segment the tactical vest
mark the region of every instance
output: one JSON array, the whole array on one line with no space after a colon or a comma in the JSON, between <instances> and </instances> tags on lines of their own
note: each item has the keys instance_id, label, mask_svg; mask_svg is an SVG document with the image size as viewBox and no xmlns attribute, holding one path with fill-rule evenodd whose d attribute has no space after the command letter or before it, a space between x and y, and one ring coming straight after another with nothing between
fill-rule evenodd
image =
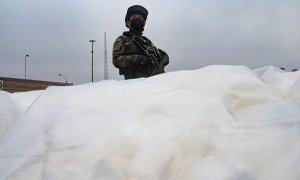
<instances>
[{"instance_id":1,"label":"tactical vest","mask_svg":"<svg viewBox=\"0 0 300 180\"><path fill-rule=\"evenodd\" d=\"M161 64L162 58L157 54L156 49L152 43L149 39L143 36L136 36L132 33L128 32L124 32L122 37L120 38L124 38L124 39L127 43L125 44L124 51L124 55L141 55L146 56L150 58L152 58L152 64L150 63L146 66L142 66L139 64L134 64L128 67L124 68L120 68L120 75L124 75L126 80L127 79L128 79L140 77L148 77L153 75L162 73L164 72L163 67Z\"/></svg>"}]
</instances>

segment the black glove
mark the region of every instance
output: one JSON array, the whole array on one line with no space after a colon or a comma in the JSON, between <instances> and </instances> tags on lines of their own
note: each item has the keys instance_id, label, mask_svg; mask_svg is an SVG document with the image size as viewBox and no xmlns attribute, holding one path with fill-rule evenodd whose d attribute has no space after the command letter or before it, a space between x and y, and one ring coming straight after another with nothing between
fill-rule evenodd
<instances>
[{"instance_id":1,"label":"black glove","mask_svg":"<svg viewBox=\"0 0 300 180\"><path fill-rule=\"evenodd\" d=\"M150 63L150 58L146 56L140 55L139 55L137 59L137 62L140 64L145 65L149 63Z\"/></svg>"}]
</instances>

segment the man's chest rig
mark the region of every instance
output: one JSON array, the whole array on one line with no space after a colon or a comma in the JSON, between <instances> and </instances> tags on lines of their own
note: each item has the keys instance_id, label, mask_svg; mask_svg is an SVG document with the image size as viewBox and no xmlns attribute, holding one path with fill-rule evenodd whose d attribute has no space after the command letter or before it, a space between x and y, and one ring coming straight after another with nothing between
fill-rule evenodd
<instances>
[{"instance_id":1,"label":"man's chest rig","mask_svg":"<svg viewBox=\"0 0 300 180\"><path fill-rule=\"evenodd\" d=\"M158 55L156 51L156 48L148 38L141 36L135 35L131 33L127 32L124 32L123 35L127 42L124 46L124 53L128 54L129 55L133 55L137 54L142 55L146 55L154 54L155 56L159 56Z\"/></svg>"},{"instance_id":2,"label":"man's chest rig","mask_svg":"<svg viewBox=\"0 0 300 180\"><path fill-rule=\"evenodd\" d=\"M130 33L128 32L124 32L123 35L127 37L130 40L125 44L124 49L125 53L129 55L136 54L143 55L148 57L151 59L151 63L152 63L154 67L153 70L152 75L159 74L164 72L163 67L162 59L160 55L159 53L158 55L157 49L148 38L142 36L138 36Z\"/></svg>"}]
</instances>

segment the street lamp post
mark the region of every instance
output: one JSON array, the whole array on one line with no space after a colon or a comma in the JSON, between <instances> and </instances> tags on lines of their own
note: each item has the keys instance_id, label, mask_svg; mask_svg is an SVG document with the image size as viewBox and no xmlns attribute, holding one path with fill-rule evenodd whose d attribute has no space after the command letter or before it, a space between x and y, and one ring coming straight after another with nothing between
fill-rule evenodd
<instances>
[{"instance_id":1,"label":"street lamp post","mask_svg":"<svg viewBox=\"0 0 300 180\"><path fill-rule=\"evenodd\" d=\"M58 75L61 76L65 78L65 82L67 85L68 81L67 83L67 77L65 75L61 74Z\"/></svg>"},{"instance_id":2,"label":"street lamp post","mask_svg":"<svg viewBox=\"0 0 300 180\"><path fill-rule=\"evenodd\" d=\"M92 52L91 50L92 56L92 83L93 81L93 52L94 54L93 47L93 43L97 41L94 40L93 40L88 41L92 43Z\"/></svg>"},{"instance_id":3,"label":"street lamp post","mask_svg":"<svg viewBox=\"0 0 300 180\"><path fill-rule=\"evenodd\" d=\"M29 56L27 53L25 56L25 81L26 79L26 69L27 59Z\"/></svg>"}]
</instances>

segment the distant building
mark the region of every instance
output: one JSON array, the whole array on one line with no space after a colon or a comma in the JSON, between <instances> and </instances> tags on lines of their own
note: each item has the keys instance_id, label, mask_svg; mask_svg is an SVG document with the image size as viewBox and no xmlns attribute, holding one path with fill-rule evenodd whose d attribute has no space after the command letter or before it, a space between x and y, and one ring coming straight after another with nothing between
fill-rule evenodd
<instances>
[{"instance_id":1,"label":"distant building","mask_svg":"<svg viewBox=\"0 0 300 180\"><path fill-rule=\"evenodd\" d=\"M72 83L67 83L57 82L45 81L26 79L11 78L7 77L0 77L0 90L1 90L13 93L14 92L20 92L36 90L43 90L50 86L71 86L74 84Z\"/></svg>"}]
</instances>

